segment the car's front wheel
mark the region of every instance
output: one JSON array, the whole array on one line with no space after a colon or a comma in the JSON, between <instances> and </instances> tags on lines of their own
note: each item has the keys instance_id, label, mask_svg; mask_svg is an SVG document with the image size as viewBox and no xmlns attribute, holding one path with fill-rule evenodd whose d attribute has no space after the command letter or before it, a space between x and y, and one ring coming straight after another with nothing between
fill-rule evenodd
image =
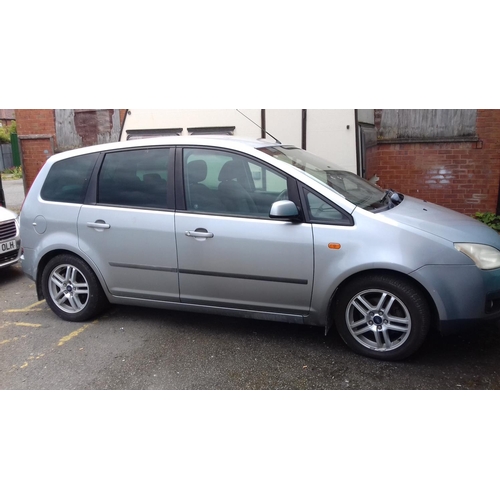
<instances>
[{"instance_id":1,"label":"car's front wheel","mask_svg":"<svg viewBox=\"0 0 500 500\"><path fill-rule=\"evenodd\" d=\"M78 257L71 254L59 254L50 260L45 267L41 277L44 296L50 308L61 318L65 320L79 322L91 319L103 310L108 304L107 299L96 276L88 264Z\"/></svg>"},{"instance_id":2,"label":"car's front wheel","mask_svg":"<svg viewBox=\"0 0 500 500\"><path fill-rule=\"evenodd\" d=\"M335 320L338 332L347 345L357 353L382 360L394 361L407 358L418 350L427 336L430 326L430 312L428 303L419 289L406 278L390 274L375 274L356 277L340 289L335 301Z\"/></svg>"}]
</instances>

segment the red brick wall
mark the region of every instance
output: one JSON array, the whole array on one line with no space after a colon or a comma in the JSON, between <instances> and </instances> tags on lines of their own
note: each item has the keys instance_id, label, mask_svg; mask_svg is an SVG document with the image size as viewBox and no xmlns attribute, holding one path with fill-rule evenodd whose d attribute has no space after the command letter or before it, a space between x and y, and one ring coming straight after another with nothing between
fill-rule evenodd
<instances>
[{"instance_id":1,"label":"red brick wall","mask_svg":"<svg viewBox=\"0 0 500 500\"><path fill-rule=\"evenodd\" d=\"M24 174L24 185L26 193L33 182L38 172L49 157L53 154L56 146L55 137L55 127L54 110L48 109L18 109L16 113L17 132L19 137Z\"/></svg>"},{"instance_id":2,"label":"red brick wall","mask_svg":"<svg viewBox=\"0 0 500 500\"><path fill-rule=\"evenodd\" d=\"M19 137L23 164L25 193L30 188L37 174L47 159L54 154L57 148L57 142L55 120L55 114L53 109L19 109L15 110L17 126L17 132ZM126 110L120 110L120 120L122 124Z\"/></svg>"},{"instance_id":3,"label":"red brick wall","mask_svg":"<svg viewBox=\"0 0 500 500\"><path fill-rule=\"evenodd\" d=\"M370 149L367 154L367 178L377 175L380 179L378 183L382 188L391 188L411 196L427 200L470 215L478 211L496 212L500 179L500 110L477 110L477 133L479 140L475 142L380 144Z\"/></svg>"},{"instance_id":4,"label":"red brick wall","mask_svg":"<svg viewBox=\"0 0 500 500\"><path fill-rule=\"evenodd\" d=\"M31 186L41 168L45 162L53 153L53 142L49 139L32 139L28 140L21 140L23 169L24 171L24 180L25 192Z\"/></svg>"},{"instance_id":5,"label":"red brick wall","mask_svg":"<svg viewBox=\"0 0 500 500\"><path fill-rule=\"evenodd\" d=\"M55 125L54 110L50 109L23 109L19 110L16 110L17 132L20 135L43 134L47 134L55 136Z\"/></svg>"}]
</instances>

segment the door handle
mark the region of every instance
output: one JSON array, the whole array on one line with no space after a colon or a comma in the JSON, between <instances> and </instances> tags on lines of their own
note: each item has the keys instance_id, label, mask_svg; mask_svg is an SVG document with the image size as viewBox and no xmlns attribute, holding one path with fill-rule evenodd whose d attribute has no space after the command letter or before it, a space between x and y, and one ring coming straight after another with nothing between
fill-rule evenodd
<instances>
[{"instance_id":1,"label":"door handle","mask_svg":"<svg viewBox=\"0 0 500 500\"><path fill-rule=\"evenodd\" d=\"M94 222L87 222L87 227L97 229L109 229L110 227L110 225L101 220L98 220Z\"/></svg>"},{"instance_id":2,"label":"door handle","mask_svg":"<svg viewBox=\"0 0 500 500\"><path fill-rule=\"evenodd\" d=\"M214 234L205 230L206 229L200 228L193 231L187 231L186 230L185 235L189 237L200 238L213 238Z\"/></svg>"}]
</instances>

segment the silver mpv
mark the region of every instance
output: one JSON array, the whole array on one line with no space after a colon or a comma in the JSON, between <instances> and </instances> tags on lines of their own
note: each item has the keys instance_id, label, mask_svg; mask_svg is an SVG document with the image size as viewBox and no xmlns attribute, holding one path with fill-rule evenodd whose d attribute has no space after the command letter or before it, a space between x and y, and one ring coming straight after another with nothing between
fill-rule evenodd
<instances>
[{"instance_id":1,"label":"silver mpv","mask_svg":"<svg viewBox=\"0 0 500 500\"><path fill-rule=\"evenodd\" d=\"M471 321L500 318L500 236L485 225L465 215L393 191L385 191L363 179L297 147L264 141L193 136L149 139L89 147L53 155L41 169L26 198L20 215L23 271L36 282L39 299L44 297L55 314L68 321L87 321L102 311L109 303L238 316L335 328L345 342L357 353L384 360L401 360L417 351L431 328L453 328Z\"/></svg>"}]
</instances>

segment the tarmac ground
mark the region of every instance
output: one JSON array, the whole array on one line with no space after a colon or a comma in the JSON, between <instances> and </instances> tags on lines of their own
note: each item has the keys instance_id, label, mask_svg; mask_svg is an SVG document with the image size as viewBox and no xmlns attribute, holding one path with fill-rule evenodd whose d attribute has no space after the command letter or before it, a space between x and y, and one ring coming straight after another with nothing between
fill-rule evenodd
<instances>
[{"instance_id":1,"label":"tarmac ground","mask_svg":"<svg viewBox=\"0 0 500 500\"><path fill-rule=\"evenodd\" d=\"M16 179L10 178L6 176L2 176L2 185L4 192L6 203L6 208L18 214L20 210L25 197L23 179Z\"/></svg>"}]
</instances>

